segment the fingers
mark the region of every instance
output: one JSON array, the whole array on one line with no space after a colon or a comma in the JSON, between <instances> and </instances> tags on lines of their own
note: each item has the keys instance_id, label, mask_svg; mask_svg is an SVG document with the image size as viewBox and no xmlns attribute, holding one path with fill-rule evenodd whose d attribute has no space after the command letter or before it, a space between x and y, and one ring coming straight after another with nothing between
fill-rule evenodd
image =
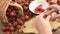
<instances>
[{"instance_id":1,"label":"fingers","mask_svg":"<svg viewBox=\"0 0 60 34\"><path fill-rule=\"evenodd\" d=\"M46 13L42 13L41 12L40 17L44 18L43 17L45 14Z\"/></svg>"},{"instance_id":2,"label":"fingers","mask_svg":"<svg viewBox=\"0 0 60 34\"><path fill-rule=\"evenodd\" d=\"M60 19L60 14L57 14L55 18L56 18Z\"/></svg>"},{"instance_id":3,"label":"fingers","mask_svg":"<svg viewBox=\"0 0 60 34\"><path fill-rule=\"evenodd\" d=\"M44 14L44 13L39 14L41 15L36 16L35 20L36 20L40 21L38 20L43 21L46 19L43 18Z\"/></svg>"},{"instance_id":4,"label":"fingers","mask_svg":"<svg viewBox=\"0 0 60 34\"><path fill-rule=\"evenodd\" d=\"M56 5L51 5L48 7L53 8L60 10L60 6Z\"/></svg>"}]
</instances>

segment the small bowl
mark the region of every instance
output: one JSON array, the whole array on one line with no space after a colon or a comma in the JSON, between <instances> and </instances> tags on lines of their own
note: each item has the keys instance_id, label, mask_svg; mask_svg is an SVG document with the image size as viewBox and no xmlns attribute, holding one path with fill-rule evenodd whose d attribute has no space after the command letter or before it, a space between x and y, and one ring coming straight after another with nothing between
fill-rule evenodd
<instances>
[{"instance_id":1,"label":"small bowl","mask_svg":"<svg viewBox=\"0 0 60 34\"><path fill-rule=\"evenodd\" d=\"M34 13L36 14L40 14L38 13L37 13L34 11L36 7L39 7L37 6L42 5L42 8L45 9L50 5L45 1L43 0L34 0L36 1L32 1L29 6L29 10Z\"/></svg>"}]
</instances>

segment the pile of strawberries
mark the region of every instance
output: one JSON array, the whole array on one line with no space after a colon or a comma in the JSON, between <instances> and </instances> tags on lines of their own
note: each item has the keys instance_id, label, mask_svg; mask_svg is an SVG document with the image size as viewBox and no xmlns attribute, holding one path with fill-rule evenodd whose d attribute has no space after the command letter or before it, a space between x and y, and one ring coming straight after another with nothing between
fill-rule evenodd
<instances>
[{"instance_id":1,"label":"pile of strawberries","mask_svg":"<svg viewBox=\"0 0 60 34\"><path fill-rule=\"evenodd\" d=\"M28 7L29 7L29 4L32 3L30 2L34 0L12 0L14 1L21 5L23 8L23 10L24 14L23 12L24 16L22 18L22 12L21 12L19 7L15 6L9 6L6 12L7 20L8 18L8 23L3 22L2 25L3 23L4 28L2 28L2 31L6 33L7 34L19 34L23 33L22 29L25 27L23 26L25 22L26 21L33 17L34 16L36 15L30 11Z\"/></svg>"},{"instance_id":2,"label":"pile of strawberries","mask_svg":"<svg viewBox=\"0 0 60 34\"><path fill-rule=\"evenodd\" d=\"M13 6L9 6L6 12L6 15L8 19L8 23L4 23L3 21L4 28L2 28L2 31L6 33L7 34L19 34L23 33L22 29L25 27L23 26L25 22L26 21L30 19L35 16L37 15L33 13L29 10L29 4L34 0L14 0L12 1L16 2L23 7L23 13L24 15L22 19L22 12L21 12L19 7ZM40 11L38 12L43 12L44 10L43 8L42 10L42 5L39 5L35 10L36 12ZM57 4L60 5L60 1L57 1ZM37 8L38 8L38 9L37 10Z\"/></svg>"},{"instance_id":3,"label":"pile of strawberries","mask_svg":"<svg viewBox=\"0 0 60 34\"><path fill-rule=\"evenodd\" d=\"M19 7L13 6L9 6L6 12L6 15L8 19L8 23L3 23L4 27L2 30L4 32L6 32L6 34L11 34L16 31L20 29L21 29L21 28L24 23L24 21L22 19L22 15Z\"/></svg>"},{"instance_id":4,"label":"pile of strawberries","mask_svg":"<svg viewBox=\"0 0 60 34\"><path fill-rule=\"evenodd\" d=\"M24 16L29 17L29 19L35 15L36 14L32 13L29 9L29 4L34 0L14 0L23 7L24 15Z\"/></svg>"},{"instance_id":5,"label":"pile of strawberries","mask_svg":"<svg viewBox=\"0 0 60 34\"><path fill-rule=\"evenodd\" d=\"M35 12L38 13L44 12L44 8L43 10L42 5L38 5L40 6L36 7Z\"/></svg>"}]
</instances>

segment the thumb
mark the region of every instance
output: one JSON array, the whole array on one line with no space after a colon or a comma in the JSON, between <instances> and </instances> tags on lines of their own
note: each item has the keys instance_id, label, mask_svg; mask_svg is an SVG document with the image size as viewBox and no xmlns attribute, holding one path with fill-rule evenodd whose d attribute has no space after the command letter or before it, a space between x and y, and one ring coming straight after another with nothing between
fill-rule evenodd
<instances>
[{"instance_id":1,"label":"thumb","mask_svg":"<svg viewBox=\"0 0 60 34\"><path fill-rule=\"evenodd\" d=\"M49 21L51 17L50 15L48 16L47 16L46 20Z\"/></svg>"}]
</instances>

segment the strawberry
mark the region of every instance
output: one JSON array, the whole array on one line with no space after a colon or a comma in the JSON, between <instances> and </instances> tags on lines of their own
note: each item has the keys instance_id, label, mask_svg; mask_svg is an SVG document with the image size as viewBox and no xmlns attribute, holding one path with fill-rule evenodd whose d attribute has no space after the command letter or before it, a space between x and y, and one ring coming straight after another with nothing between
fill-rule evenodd
<instances>
[{"instance_id":1,"label":"strawberry","mask_svg":"<svg viewBox=\"0 0 60 34\"><path fill-rule=\"evenodd\" d=\"M24 10L28 10L28 7L26 6L24 6Z\"/></svg>"},{"instance_id":2,"label":"strawberry","mask_svg":"<svg viewBox=\"0 0 60 34\"><path fill-rule=\"evenodd\" d=\"M17 23L21 26L23 25L23 21L21 20L20 19Z\"/></svg>"},{"instance_id":3,"label":"strawberry","mask_svg":"<svg viewBox=\"0 0 60 34\"><path fill-rule=\"evenodd\" d=\"M28 1L23 4L25 5L29 5L29 2Z\"/></svg>"},{"instance_id":4,"label":"strawberry","mask_svg":"<svg viewBox=\"0 0 60 34\"><path fill-rule=\"evenodd\" d=\"M12 26L11 22L10 24L9 22L7 26Z\"/></svg>"},{"instance_id":5,"label":"strawberry","mask_svg":"<svg viewBox=\"0 0 60 34\"><path fill-rule=\"evenodd\" d=\"M14 22L14 25L17 25L17 22Z\"/></svg>"},{"instance_id":6,"label":"strawberry","mask_svg":"<svg viewBox=\"0 0 60 34\"><path fill-rule=\"evenodd\" d=\"M16 0L17 3L22 3L22 0Z\"/></svg>"},{"instance_id":7,"label":"strawberry","mask_svg":"<svg viewBox=\"0 0 60 34\"><path fill-rule=\"evenodd\" d=\"M13 26L12 28L11 26L9 29L10 32L13 32L14 30Z\"/></svg>"},{"instance_id":8,"label":"strawberry","mask_svg":"<svg viewBox=\"0 0 60 34\"><path fill-rule=\"evenodd\" d=\"M9 26L6 26L5 29L7 32L9 30Z\"/></svg>"},{"instance_id":9,"label":"strawberry","mask_svg":"<svg viewBox=\"0 0 60 34\"><path fill-rule=\"evenodd\" d=\"M16 14L13 10L11 13L10 11L10 15L11 17L16 16Z\"/></svg>"},{"instance_id":10,"label":"strawberry","mask_svg":"<svg viewBox=\"0 0 60 34\"><path fill-rule=\"evenodd\" d=\"M27 20L29 19L29 16L27 15L24 16L26 21Z\"/></svg>"},{"instance_id":11,"label":"strawberry","mask_svg":"<svg viewBox=\"0 0 60 34\"><path fill-rule=\"evenodd\" d=\"M4 28L2 28L2 31L5 32L7 30Z\"/></svg>"},{"instance_id":12,"label":"strawberry","mask_svg":"<svg viewBox=\"0 0 60 34\"><path fill-rule=\"evenodd\" d=\"M22 27L19 25L15 26L19 29Z\"/></svg>"},{"instance_id":13,"label":"strawberry","mask_svg":"<svg viewBox=\"0 0 60 34\"><path fill-rule=\"evenodd\" d=\"M12 7L17 11L21 10L20 9L20 8L16 6Z\"/></svg>"},{"instance_id":14,"label":"strawberry","mask_svg":"<svg viewBox=\"0 0 60 34\"><path fill-rule=\"evenodd\" d=\"M10 34L10 32L6 32L6 34Z\"/></svg>"}]
</instances>

